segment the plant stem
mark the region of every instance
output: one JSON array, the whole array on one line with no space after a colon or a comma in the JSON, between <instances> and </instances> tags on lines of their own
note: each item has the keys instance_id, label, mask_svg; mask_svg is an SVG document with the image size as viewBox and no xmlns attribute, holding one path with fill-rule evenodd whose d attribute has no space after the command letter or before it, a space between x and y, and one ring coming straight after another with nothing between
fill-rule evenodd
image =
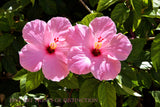
<instances>
[{"instance_id":1,"label":"plant stem","mask_svg":"<svg viewBox=\"0 0 160 107\"><path fill-rule=\"evenodd\" d=\"M91 13L93 13L93 11L85 4L83 0L79 0L86 9Z\"/></svg>"}]
</instances>

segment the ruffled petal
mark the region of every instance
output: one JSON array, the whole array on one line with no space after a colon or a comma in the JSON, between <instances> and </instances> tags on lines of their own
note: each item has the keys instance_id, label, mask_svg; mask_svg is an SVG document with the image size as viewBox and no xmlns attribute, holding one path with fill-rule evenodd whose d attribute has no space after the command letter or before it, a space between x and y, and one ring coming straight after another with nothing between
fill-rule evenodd
<instances>
[{"instance_id":1,"label":"ruffled petal","mask_svg":"<svg viewBox=\"0 0 160 107\"><path fill-rule=\"evenodd\" d=\"M121 66L120 62L117 60L109 56L106 58L102 56L98 57L92 61L93 65L92 63L91 71L95 78L101 80L101 81L104 80L111 80L115 79L119 72L120 72Z\"/></svg>"},{"instance_id":2,"label":"ruffled petal","mask_svg":"<svg viewBox=\"0 0 160 107\"><path fill-rule=\"evenodd\" d=\"M22 67L32 72L35 72L41 69L42 63L43 58L45 54L45 51L42 51L45 49L42 49L38 48L33 45L29 44L28 44L24 46L19 53L20 63Z\"/></svg>"},{"instance_id":3,"label":"ruffled petal","mask_svg":"<svg viewBox=\"0 0 160 107\"><path fill-rule=\"evenodd\" d=\"M109 36L114 36L112 35L116 34L117 30L116 29L115 23L108 17L106 16L102 16L104 17L98 17L96 18L92 21L91 22L89 26L96 38L101 37L104 39L108 37Z\"/></svg>"},{"instance_id":4,"label":"ruffled petal","mask_svg":"<svg viewBox=\"0 0 160 107\"><path fill-rule=\"evenodd\" d=\"M74 47L72 47L70 53L69 51L68 60L68 67L70 71L76 74L86 74L90 72L91 60L90 62L89 56L90 58L89 51L89 50L85 48L83 48L80 46L81 47L76 46Z\"/></svg>"},{"instance_id":5,"label":"ruffled petal","mask_svg":"<svg viewBox=\"0 0 160 107\"><path fill-rule=\"evenodd\" d=\"M82 45L88 47L92 47L94 43L95 39L92 33L87 26L79 24L75 24L77 25L69 29L69 33L66 40L67 40L67 41L70 45L71 46L81 46Z\"/></svg>"},{"instance_id":6,"label":"ruffled petal","mask_svg":"<svg viewBox=\"0 0 160 107\"><path fill-rule=\"evenodd\" d=\"M129 40L126 36L120 33L115 36L114 37L109 44L108 47L103 48L104 54L109 54L113 57L117 58L117 59L122 61L123 60L127 59L127 58L129 55L132 49L132 45Z\"/></svg>"},{"instance_id":7,"label":"ruffled petal","mask_svg":"<svg viewBox=\"0 0 160 107\"><path fill-rule=\"evenodd\" d=\"M54 41L55 38L59 38L59 41L63 41L65 40L67 35L68 35L68 29L72 26L70 22L67 18L61 17L56 17L52 18L52 19L48 21L46 30L45 35L45 39L44 37L45 44L47 44L51 42L55 42Z\"/></svg>"},{"instance_id":8,"label":"ruffled petal","mask_svg":"<svg viewBox=\"0 0 160 107\"><path fill-rule=\"evenodd\" d=\"M32 21L27 23L24 27L22 33L23 31L23 37L26 42L37 46L42 47L43 45L43 41L45 28L46 26L46 22L42 21L37 19L37 20Z\"/></svg>"},{"instance_id":9,"label":"ruffled petal","mask_svg":"<svg viewBox=\"0 0 160 107\"><path fill-rule=\"evenodd\" d=\"M51 54L53 55L46 55L44 58L42 67L42 71L46 79L47 78L49 80L55 81L59 81L65 78L69 73L69 72L67 68L67 64L58 58L57 58L56 54Z\"/></svg>"}]
</instances>

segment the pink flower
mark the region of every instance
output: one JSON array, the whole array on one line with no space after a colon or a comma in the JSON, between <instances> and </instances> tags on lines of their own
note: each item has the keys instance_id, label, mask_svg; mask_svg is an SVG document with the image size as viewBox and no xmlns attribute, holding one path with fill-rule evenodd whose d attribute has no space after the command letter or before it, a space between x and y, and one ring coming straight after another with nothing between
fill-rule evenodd
<instances>
[{"instance_id":1,"label":"pink flower","mask_svg":"<svg viewBox=\"0 0 160 107\"><path fill-rule=\"evenodd\" d=\"M68 48L69 50L66 40L66 36L68 33L68 28L71 27L71 24L68 19L61 17L55 17L48 21L48 23L45 22L40 20L36 20L29 22L24 26L23 31L23 37L24 39L27 43L21 50L19 53L20 59L20 63L22 66L24 68L32 72L35 72L41 69L42 67L42 71L45 77L50 80L55 81L59 81L63 79L67 76L69 72L67 68L67 57L66 59Z\"/></svg>"},{"instance_id":2,"label":"pink flower","mask_svg":"<svg viewBox=\"0 0 160 107\"><path fill-rule=\"evenodd\" d=\"M113 21L108 17L98 17L100 18L96 18L90 23L89 28L87 26L78 24L70 29L70 34L67 38L68 43L72 46L69 53L68 58L68 67L71 72L78 74L86 74L90 72L94 75L94 77L100 80L111 80L115 78L121 70L121 66L120 61L126 60L128 56L132 49L132 46L130 42L126 36L120 33L116 34L116 27Z\"/></svg>"}]
</instances>

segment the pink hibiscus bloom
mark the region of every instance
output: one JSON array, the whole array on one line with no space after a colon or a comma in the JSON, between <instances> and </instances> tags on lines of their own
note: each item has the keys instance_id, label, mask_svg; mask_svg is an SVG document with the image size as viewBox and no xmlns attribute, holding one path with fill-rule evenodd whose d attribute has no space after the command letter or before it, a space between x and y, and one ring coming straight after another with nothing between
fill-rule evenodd
<instances>
[{"instance_id":1,"label":"pink hibiscus bloom","mask_svg":"<svg viewBox=\"0 0 160 107\"><path fill-rule=\"evenodd\" d=\"M108 17L102 17L96 18L90 23L89 27L82 25L78 24L70 29L70 35L68 35L67 39L68 43L73 47L70 50L68 57L68 67L71 72L78 74L86 74L90 72L93 74L96 79L103 80L112 80L117 76L121 69L121 65L120 61L127 59L127 58L130 53L132 49L132 46L128 38L124 35L120 33L116 34L116 27L113 21Z\"/></svg>"},{"instance_id":2,"label":"pink hibiscus bloom","mask_svg":"<svg viewBox=\"0 0 160 107\"><path fill-rule=\"evenodd\" d=\"M67 76L69 72L67 68L67 57L66 59L68 49L69 49L68 45L66 41L66 36L68 33L68 28L71 27L71 24L68 19L61 17L55 17L48 21L48 23L45 22L41 20L36 20L29 22L24 26L23 31L23 37L24 39L27 43L21 50L19 53L20 59L20 63L22 66L24 68L32 72L35 72L41 69L42 67L42 71L45 77L50 80L55 81L59 81L63 79Z\"/></svg>"}]
</instances>

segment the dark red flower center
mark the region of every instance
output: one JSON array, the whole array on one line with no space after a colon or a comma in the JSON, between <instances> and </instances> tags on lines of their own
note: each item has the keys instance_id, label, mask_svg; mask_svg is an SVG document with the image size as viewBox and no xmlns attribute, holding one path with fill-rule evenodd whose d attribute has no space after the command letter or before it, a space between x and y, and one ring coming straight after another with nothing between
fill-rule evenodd
<instances>
[{"instance_id":1,"label":"dark red flower center","mask_svg":"<svg viewBox=\"0 0 160 107\"><path fill-rule=\"evenodd\" d=\"M92 53L94 56L98 56L101 55L101 51L98 49L94 49L93 48Z\"/></svg>"},{"instance_id":2,"label":"dark red flower center","mask_svg":"<svg viewBox=\"0 0 160 107\"><path fill-rule=\"evenodd\" d=\"M46 49L49 54L51 54L55 52L55 49L52 49L49 45Z\"/></svg>"}]
</instances>

